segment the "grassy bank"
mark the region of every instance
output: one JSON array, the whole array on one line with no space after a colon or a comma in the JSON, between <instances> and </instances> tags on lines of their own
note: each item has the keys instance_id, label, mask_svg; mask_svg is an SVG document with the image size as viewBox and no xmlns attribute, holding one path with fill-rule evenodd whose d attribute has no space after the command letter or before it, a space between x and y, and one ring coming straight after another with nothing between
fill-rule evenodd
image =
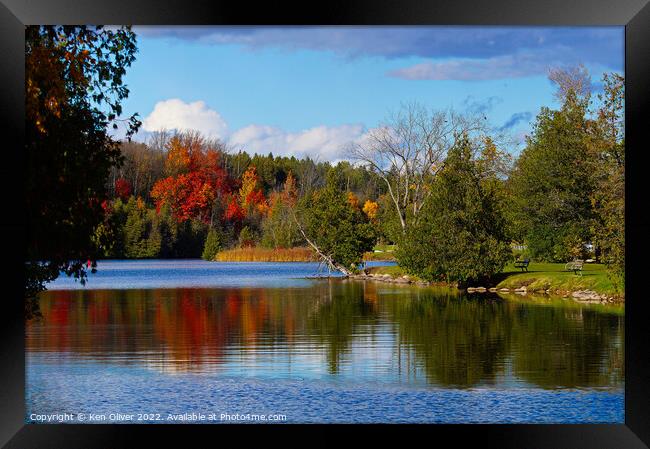
<instances>
[{"instance_id":1,"label":"grassy bank","mask_svg":"<svg viewBox=\"0 0 650 449\"><path fill-rule=\"evenodd\" d=\"M606 267L601 264L584 264L582 276L564 270L565 264L557 263L539 263L531 262L528 268L528 272L522 272L511 265L497 276L498 283L496 288L516 288L525 287L531 291L541 290L562 291L570 292L581 290L591 290L601 294L616 296L621 296L607 275Z\"/></svg>"},{"instance_id":2,"label":"grassy bank","mask_svg":"<svg viewBox=\"0 0 650 449\"><path fill-rule=\"evenodd\" d=\"M215 257L215 261L226 262L310 262L319 260L316 255L309 247L280 248L276 249L271 248L251 247L237 248L221 251Z\"/></svg>"},{"instance_id":3,"label":"grassy bank","mask_svg":"<svg viewBox=\"0 0 650 449\"><path fill-rule=\"evenodd\" d=\"M589 290L605 295L619 297L623 296L616 289L608 277L605 266L601 264L584 264L582 276L564 270L565 264L545 263L531 263L528 267L529 272L522 272L510 265L505 268L503 272L497 275L493 284L484 287L492 287L514 289L525 287L529 291L571 292ZM407 274L400 266L391 266L387 267L373 267L368 269L368 274L383 275L387 274L394 278L400 277ZM410 276L414 280L418 279L414 276Z\"/></svg>"}]
</instances>

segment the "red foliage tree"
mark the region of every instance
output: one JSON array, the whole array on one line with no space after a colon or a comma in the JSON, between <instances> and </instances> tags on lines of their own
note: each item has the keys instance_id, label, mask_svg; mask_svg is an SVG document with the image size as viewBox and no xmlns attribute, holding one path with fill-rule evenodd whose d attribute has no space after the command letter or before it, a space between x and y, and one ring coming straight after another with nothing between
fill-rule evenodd
<instances>
[{"instance_id":1,"label":"red foliage tree","mask_svg":"<svg viewBox=\"0 0 650 449\"><path fill-rule=\"evenodd\" d=\"M151 191L151 195L158 211L163 204L169 204L173 214L179 222L194 218L198 218L206 222L211 221L213 209L218 199L227 197L232 188L232 182L220 164L219 151L209 147L201 138L196 135L189 134L176 136L169 141L166 165L169 176L156 182Z\"/></svg>"},{"instance_id":2,"label":"red foliage tree","mask_svg":"<svg viewBox=\"0 0 650 449\"><path fill-rule=\"evenodd\" d=\"M233 221L238 222L242 221L245 217L245 212L235 197L231 197L229 201L224 214L224 218L228 221Z\"/></svg>"},{"instance_id":3,"label":"red foliage tree","mask_svg":"<svg viewBox=\"0 0 650 449\"><path fill-rule=\"evenodd\" d=\"M128 199L132 193L132 188L131 183L127 180L123 178L118 178L115 182L115 192L116 196L124 200Z\"/></svg>"}]
</instances>

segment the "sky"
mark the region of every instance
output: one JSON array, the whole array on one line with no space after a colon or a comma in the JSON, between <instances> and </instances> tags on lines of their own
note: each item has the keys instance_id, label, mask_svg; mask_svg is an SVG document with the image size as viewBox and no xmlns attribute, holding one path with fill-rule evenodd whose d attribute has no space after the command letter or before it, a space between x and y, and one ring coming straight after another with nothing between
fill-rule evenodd
<instances>
[{"instance_id":1,"label":"sky","mask_svg":"<svg viewBox=\"0 0 650 449\"><path fill-rule=\"evenodd\" d=\"M345 148L351 142L359 141L368 130L382 125L390 114L403 104L415 101L431 109L453 109L459 112L471 111L485 114L494 128L509 132L522 142L541 106L557 107L553 86L547 78L549 69L583 64L592 75L593 89L597 94L602 73L614 71L622 74L624 66L624 27L452 27L448 26L364 27L229 27L203 26L181 27L135 27L138 46L137 60L127 70L126 83L131 92L124 104L125 114L139 113L143 125L134 140L145 141L153 131L195 129L210 137L222 139L232 149L264 154L306 156L322 161L337 161L346 158Z\"/></svg>"}]
</instances>

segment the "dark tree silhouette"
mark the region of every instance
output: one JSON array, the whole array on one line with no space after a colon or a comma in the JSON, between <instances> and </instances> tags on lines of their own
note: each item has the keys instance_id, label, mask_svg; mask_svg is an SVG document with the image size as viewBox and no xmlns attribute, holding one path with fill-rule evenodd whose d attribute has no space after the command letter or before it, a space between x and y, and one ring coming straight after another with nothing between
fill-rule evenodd
<instances>
[{"instance_id":1,"label":"dark tree silhouette","mask_svg":"<svg viewBox=\"0 0 650 449\"><path fill-rule=\"evenodd\" d=\"M122 79L135 58L136 38L129 26L110 30L101 26L26 26L26 184L25 189L28 226L25 293L31 299L62 271L84 282L89 268L86 264L91 259L93 268L101 245L94 232L104 219L102 204L107 196L108 176L112 167L120 164L122 159L118 145L109 135L108 127L118 128L119 121L125 125L127 138L136 132L140 124L136 114L122 120L121 102L130 94Z\"/></svg>"}]
</instances>

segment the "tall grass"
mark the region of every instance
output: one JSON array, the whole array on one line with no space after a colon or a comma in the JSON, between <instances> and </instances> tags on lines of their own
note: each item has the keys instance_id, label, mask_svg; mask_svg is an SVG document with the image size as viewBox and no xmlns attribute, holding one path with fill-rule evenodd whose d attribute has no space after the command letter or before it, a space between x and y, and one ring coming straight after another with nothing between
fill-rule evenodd
<instances>
[{"instance_id":1,"label":"tall grass","mask_svg":"<svg viewBox=\"0 0 650 449\"><path fill-rule=\"evenodd\" d=\"M304 262L317 261L318 257L313 250L307 247L279 248L275 249L258 247L244 247L226 250L219 252L215 257L215 261L228 262Z\"/></svg>"}]
</instances>

